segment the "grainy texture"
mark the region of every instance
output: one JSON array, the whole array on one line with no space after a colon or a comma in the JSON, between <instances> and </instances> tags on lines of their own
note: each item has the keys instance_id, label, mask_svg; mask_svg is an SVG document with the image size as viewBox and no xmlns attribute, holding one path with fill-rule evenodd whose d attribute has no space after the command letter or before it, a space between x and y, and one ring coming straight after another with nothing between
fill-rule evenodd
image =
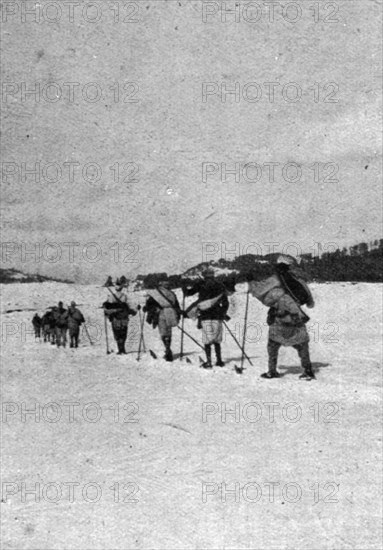
<instances>
[{"instance_id":1,"label":"grainy texture","mask_svg":"<svg viewBox=\"0 0 383 550\"><path fill-rule=\"evenodd\" d=\"M74 21L70 23L68 5L57 24L45 21L56 16L53 7L49 13L40 9L41 23L34 23L31 15L21 24L21 10L3 22L3 81L32 84L54 82L61 86L62 98L51 104L41 91L39 104L31 95L21 102L21 89L3 101L3 161L29 165L59 163L63 173L57 184L47 181L55 178L54 168L37 185L30 176L23 184L17 174L3 187L5 240L20 242L98 242L103 251L95 264L85 260L79 247L72 263L65 248L60 261L37 264L30 255L26 262L30 271L61 275L63 271L82 282L129 270L133 273L155 270L181 271L201 260L202 241L225 242L228 248L238 241L242 248L248 243L280 242L280 247L294 240L304 251L316 241L352 244L380 236L380 197L381 5L373 0L336 1L337 13L320 1L319 21L315 23L312 3L302 0L300 18L293 24L294 10L283 17L282 8L275 7L275 23L269 22L268 8L263 6L259 22L251 24L243 19L244 4L239 2L242 19L236 24L232 15L222 24L220 11L203 22L201 1L137 1L139 13L130 15L120 1L120 22L113 23L113 10L104 2L99 23L88 23L82 13L83 2L74 11ZM226 184L218 171L202 181L202 162L212 162L233 169L235 163L255 162L263 168L258 182L228 174ZM202 101L203 82L241 86L239 103L231 94L224 103L218 93ZM115 264L111 246L116 242L137 244L137 263ZM282 168L288 161L302 164L302 178L294 184L282 178ZM81 96L84 85L96 81L103 91L103 99L91 104ZM92 185L81 176L86 162L99 163L103 176ZM286 102L281 91L290 81L298 84L303 94L300 102ZM244 86L251 81L260 85L263 97L255 103L244 100ZM270 180L265 162L278 162L274 184ZM134 161L140 168L136 179L122 164ZM71 184L65 162L79 162ZM122 89L125 82L134 82L139 89L134 96ZM266 82L276 82L274 103L268 98ZM65 82L78 83L71 100ZM318 182L309 166L321 162ZM116 173L109 168L120 163L119 183L113 181ZM334 176L332 167L324 169L325 163L335 163L340 169ZM339 89L332 95L327 85L333 81ZM314 101L315 82L319 84L319 102ZM20 268L20 253L10 258ZM120 86L119 102L115 102L117 81ZM89 20L97 15L91 8L86 14ZM254 97L256 90L250 87L246 97ZM123 103L128 95L139 103ZM45 93L55 100L54 87ZM256 179L255 171L249 170L249 179ZM122 22L126 19L140 19L135 23ZM90 99L96 90L88 89Z\"/></svg>"},{"instance_id":2,"label":"grainy texture","mask_svg":"<svg viewBox=\"0 0 383 550\"><path fill-rule=\"evenodd\" d=\"M68 486L61 485L63 493L56 504L46 501L56 496L53 488L38 502L30 494L23 503L20 489L2 504L2 543L5 550L134 550L204 550L231 549L282 550L380 550L382 538L381 523L381 417L379 404L381 393L381 310L375 298L382 285L337 283L312 287L318 304L310 324L312 358L317 380L308 383L297 380L301 370L296 352L290 347L280 351L279 368L284 377L267 382L258 376L267 368L267 344L266 310L256 299L250 299L247 351L253 362L240 377L233 370L240 360L240 352L226 331L222 352L227 365L209 372L198 368L199 347L185 338L185 351L192 364L154 360L146 353L138 364L135 359L138 342L137 325L131 327L128 356L106 355L103 332L92 349L84 334L78 350L58 350L48 344L35 343L30 334L21 339L21 323L29 327L31 312L6 315L7 322L16 322L20 328L3 346L3 401L19 403L21 409L2 423L4 480L34 489L39 481L41 494L47 483L79 482L71 504L68 497ZM102 312L95 308L107 291L92 287L48 283L3 286L3 303L11 308L49 305L59 293L65 301L76 299L89 323L103 325ZM229 492L225 503L218 488L223 481L231 491L236 484L258 483L263 493L258 502L247 502L241 492L237 503ZM231 300L230 325L237 335L245 304L245 287L240 288ZM120 502L114 502L112 484L134 482L139 486L138 503L121 502L128 494L121 489ZM89 481L98 484L103 494L95 504L86 501L80 492ZM282 489L289 483L298 484L303 493L296 503L283 499ZM154 329L145 330L146 345L162 357L162 345ZM86 420L85 404L97 402L103 414L97 423ZM22 422L21 403L29 410L38 402L41 406L40 423L30 414ZM217 492L202 501L202 483L217 483ZM63 417L53 424L57 412L43 406L54 401L61 407ZM203 402L217 405L214 414L203 416ZM190 320L184 326L198 340L201 334ZM295 422L296 408L283 409L289 402L301 406L301 418ZM267 483L275 482L275 502L270 502ZM79 402L69 422L69 408L64 402ZM134 401L140 409L132 416L132 407L123 408L123 404ZM315 502L314 483L320 483L320 502ZM174 351L179 350L179 332L174 332ZM273 423L267 403L276 403ZM237 402L238 416L222 414L224 409L234 411ZM250 486L247 499L256 499L256 492ZM97 415L93 405L87 413L90 420ZM121 405L118 423L115 416L117 401ZM287 494L291 501L296 497L293 486ZM261 417L254 405L245 409L246 403L258 404ZM323 502L330 494L337 502ZM128 418L139 420L135 423L122 422ZM89 499L95 498L95 492L89 489ZM97 329L90 328L94 341Z\"/></svg>"},{"instance_id":3,"label":"grainy texture","mask_svg":"<svg viewBox=\"0 0 383 550\"><path fill-rule=\"evenodd\" d=\"M3 447L2 546L5 550L374 550L382 549L381 390L381 285L365 284L313 284L317 307L310 315L310 349L317 380L301 381L297 353L291 348L280 350L278 381L259 377L267 368L266 310L256 300L250 299L247 351L254 365L238 375L241 353L226 330L222 346L225 368L199 369L201 349L185 335L185 362L178 361L180 331L173 329L174 364L165 363L158 331L145 328L146 346L160 358L144 352L137 363L138 314L129 328L128 356L106 355L103 313L100 307L108 292L98 286L108 276L132 276L155 272L180 273L202 261L248 253L288 252L327 251L381 238L381 3L374 0L277 2L274 21L265 2L204 2L191 0L80 1L0 2L2 13L2 240L7 242L1 258L4 268L57 277L77 283L14 284L2 287L2 310L12 310L2 321ZM79 349L60 349L35 341L29 332L34 308L41 313L59 300L78 302L95 344L91 347L83 331ZM246 285L238 285L229 312L232 332L242 341ZM190 319L184 326L198 342L202 336ZM39 423L21 410L41 406ZM238 21L231 14L222 22L222 8L236 8ZM222 483L231 491L239 483L239 491L223 500ZM238 410L241 417L221 416L223 408ZM138 486L137 503L123 502ZM274 502L266 484L278 483ZM214 412L203 422L204 402ZM69 499L69 483L78 483L73 499ZM255 503L254 484L258 483L263 493ZM39 497L22 493L35 488L40 483ZM268 403L278 403L272 423ZM77 403L71 422L67 402ZM291 422L298 405L303 417ZM109 347L116 348L109 325ZM294 486L303 492L294 503ZM40 19L24 12L34 7ZM103 492L93 504L95 487ZM25 174L38 164L38 175ZM256 423L251 421L258 410L263 414ZM138 291L135 298L144 304L144 295ZM100 420L91 421L100 409Z\"/></svg>"}]
</instances>

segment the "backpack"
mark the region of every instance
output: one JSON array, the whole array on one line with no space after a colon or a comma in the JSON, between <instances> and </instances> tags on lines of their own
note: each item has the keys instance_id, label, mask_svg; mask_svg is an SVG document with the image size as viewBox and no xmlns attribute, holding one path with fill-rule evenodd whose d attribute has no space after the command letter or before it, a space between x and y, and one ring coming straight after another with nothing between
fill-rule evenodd
<instances>
[{"instance_id":1,"label":"backpack","mask_svg":"<svg viewBox=\"0 0 383 550\"><path fill-rule=\"evenodd\" d=\"M283 287L290 296L300 305L304 305L313 303L313 299L310 291L306 283L296 277L288 269L280 268L278 270L278 275Z\"/></svg>"}]
</instances>

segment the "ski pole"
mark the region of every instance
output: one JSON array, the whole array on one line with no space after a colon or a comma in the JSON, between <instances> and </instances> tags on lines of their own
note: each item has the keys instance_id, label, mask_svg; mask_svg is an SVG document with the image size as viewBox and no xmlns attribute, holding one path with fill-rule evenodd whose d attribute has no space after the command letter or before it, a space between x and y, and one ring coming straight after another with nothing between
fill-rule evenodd
<instances>
[{"instance_id":1,"label":"ski pole","mask_svg":"<svg viewBox=\"0 0 383 550\"><path fill-rule=\"evenodd\" d=\"M250 288L248 283L248 287L246 299L244 326L243 334L242 347L241 368L242 370L245 356L245 346L247 327L247 320L248 314L249 300Z\"/></svg>"},{"instance_id":2,"label":"ski pole","mask_svg":"<svg viewBox=\"0 0 383 550\"><path fill-rule=\"evenodd\" d=\"M187 336L196 343L199 347L205 351L205 348L193 337L187 332L184 329L184 328L177 325L177 328L182 331L181 332ZM158 288L156 289L167 302L173 307L173 305L167 297L163 295L163 294Z\"/></svg>"},{"instance_id":3,"label":"ski pole","mask_svg":"<svg viewBox=\"0 0 383 550\"><path fill-rule=\"evenodd\" d=\"M244 353L245 357L252 366L253 366L253 364L250 359L247 355L242 347L229 327L225 321L223 321L224 326L226 327L229 333L232 337L238 346L242 353Z\"/></svg>"},{"instance_id":4,"label":"ski pole","mask_svg":"<svg viewBox=\"0 0 383 550\"><path fill-rule=\"evenodd\" d=\"M84 324L84 328L87 336L89 340L91 345L93 346L93 342L92 341L87 327L85 323Z\"/></svg>"},{"instance_id":5,"label":"ski pole","mask_svg":"<svg viewBox=\"0 0 383 550\"><path fill-rule=\"evenodd\" d=\"M177 327L181 332L187 336L194 342L203 350L205 351L204 347L193 337L187 332L178 325L177 326Z\"/></svg>"},{"instance_id":6,"label":"ski pole","mask_svg":"<svg viewBox=\"0 0 383 550\"><path fill-rule=\"evenodd\" d=\"M105 329L106 345L106 353L109 354L112 352L109 349L108 331L107 322L107 317L104 311L104 325Z\"/></svg>"},{"instance_id":7,"label":"ski pole","mask_svg":"<svg viewBox=\"0 0 383 550\"><path fill-rule=\"evenodd\" d=\"M143 339L143 320L144 318L145 317L141 316L141 310L139 310L140 329L140 335L138 351L137 357L137 361L140 361L141 352L141 348Z\"/></svg>"},{"instance_id":8,"label":"ski pole","mask_svg":"<svg viewBox=\"0 0 383 550\"><path fill-rule=\"evenodd\" d=\"M181 328L181 334L180 353L180 358L182 361L183 356L184 344L184 315L182 315ZM185 308L185 293L183 292L182 308L182 312L184 312Z\"/></svg>"},{"instance_id":9,"label":"ski pole","mask_svg":"<svg viewBox=\"0 0 383 550\"><path fill-rule=\"evenodd\" d=\"M144 335L144 330L145 322L146 312L143 312L142 327L142 338L143 352L146 353L146 347Z\"/></svg>"}]
</instances>

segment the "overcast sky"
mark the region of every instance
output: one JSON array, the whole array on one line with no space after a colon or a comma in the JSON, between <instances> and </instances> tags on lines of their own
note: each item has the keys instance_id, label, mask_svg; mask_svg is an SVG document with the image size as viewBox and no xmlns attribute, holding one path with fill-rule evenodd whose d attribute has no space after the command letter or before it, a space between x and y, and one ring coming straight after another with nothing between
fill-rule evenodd
<instances>
[{"instance_id":1,"label":"overcast sky","mask_svg":"<svg viewBox=\"0 0 383 550\"><path fill-rule=\"evenodd\" d=\"M11 84L3 95L3 127L2 240L19 244L3 259L2 268L15 266L25 271L74 278L78 282L98 282L110 275L145 273L149 271L179 272L205 259L219 259L229 249L245 252L268 251L272 241L280 252L289 243L297 243L289 251L309 251L316 241L331 248L330 242L340 247L381 237L381 156L380 127L381 98L380 7L374 2L338 2L337 23L314 22L306 3L302 2L302 14L294 24L277 14L273 24L264 13L257 23L221 21L217 13L203 23L200 2L139 2L138 23L113 23L112 13L105 11L96 25L75 14L73 24L64 17L57 23L29 24L12 15L3 25L6 41L3 52L3 80ZM43 258L37 264L31 256L22 256L22 242L28 251L38 242ZM40 84L39 97L23 96L22 81L28 89ZM29 170L40 162L39 176L23 174L22 162ZM201 254L205 242L217 243L209 247L210 257ZM236 89L238 96L222 94L222 89ZM98 89L104 96L92 104L91 100ZM275 82L273 101L268 83ZM366 8L377 13L365 18ZM237 176L229 170L241 166ZM57 243L53 249L45 243Z\"/></svg>"}]
</instances>

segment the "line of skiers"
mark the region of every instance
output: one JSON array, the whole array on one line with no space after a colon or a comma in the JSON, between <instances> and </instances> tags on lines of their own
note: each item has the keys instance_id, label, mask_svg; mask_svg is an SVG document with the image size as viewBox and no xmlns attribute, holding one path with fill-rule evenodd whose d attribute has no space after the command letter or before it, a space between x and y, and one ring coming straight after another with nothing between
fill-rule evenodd
<instances>
[{"instance_id":1,"label":"line of skiers","mask_svg":"<svg viewBox=\"0 0 383 550\"><path fill-rule=\"evenodd\" d=\"M215 279L213 269L208 267L203 274L204 278L191 285L185 284L182 288L184 300L182 310L175 294L170 288L169 282L164 280L159 283L158 288L147 291L148 296L143 310L146 315L146 320L153 328L157 327L165 348L165 360L174 361L171 347L173 327L177 327L198 344L179 324L181 317L197 320L198 326L202 331L202 344L206 357L202 367L212 369L212 346L214 346L216 366L224 366L221 350L224 323L229 319L227 313L229 305L228 297L235 289L229 289ZM302 378L309 380L315 378L312 368L309 351L309 336L305 325L309 319L301 308L302 304L313 308L314 301L303 274L294 258L282 254L276 262L274 275L259 283L249 274L249 292L269 308L267 320L269 327L269 333L267 349L269 358L268 371L261 376L266 379L277 378L281 375L277 371L278 352L281 346L291 346L296 349L300 357L303 370ZM124 291L124 286L119 280L114 290L109 289L110 295L103 305L105 316L111 323L119 354L126 354L125 343L127 338L129 318L139 313L141 321L141 306L133 306ZM185 297L198 294L198 299L185 310L184 307Z\"/></svg>"},{"instance_id":2,"label":"line of skiers","mask_svg":"<svg viewBox=\"0 0 383 550\"><path fill-rule=\"evenodd\" d=\"M223 334L223 325L230 319L227 315L229 304L228 296L235 291L234 286L229 288L215 279L213 268L206 268L202 278L193 284L186 284L182 287L183 297L182 309L167 280L161 281L157 288L147 290L147 298L141 315L141 306L133 304L124 291L124 281L118 280L113 290L108 286L110 295L103 305L105 320L109 319L118 349L118 354L126 354L125 346L128 333L129 318L139 313L140 323L140 346L143 332L143 320L158 330L165 349L165 361L173 361L173 353L171 348L173 328L177 327L186 335L205 350L206 359L201 366L207 369L212 369L212 346L214 346L216 366L224 366L221 349ZM312 368L309 351L309 337L306 325L309 319L300 306L305 305L310 308L314 306L314 301L305 279L304 273L300 270L295 259L281 254L277 259L273 276L261 281L256 281L250 272L248 279L248 292L269 308L267 319L269 330L267 349L268 353L268 371L260 376L267 379L280 377L277 368L278 354L281 346L293 346L300 356L303 371L301 378L310 379L315 378ZM45 342L49 342L53 345L66 347L68 330L71 348L78 348L80 327L85 321L84 316L73 301L66 310L62 302L48 310L41 319L36 313L32 320L36 337L41 338L41 332ZM198 342L179 325L181 318L195 319L202 332L202 345ZM197 295L198 299L185 310L185 297ZM243 342L242 346L236 341L242 352L242 359L246 356Z\"/></svg>"},{"instance_id":3,"label":"line of skiers","mask_svg":"<svg viewBox=\"0 0 383 550\"><path fill-rule=\"evenodd\" d=\"M66 347L67 341L67 332L69 332L70 348L78 348L80 328L85 321L84 317L80 310L76 307L76 303L72 301L69 307L65 309L61 300L57 306L52 307L41 317L36 313L32 320L33 327L35 332L35 338L39 338L43 337L44 342L48 342L59 347Z\"/></svg>"}]
</instances>

